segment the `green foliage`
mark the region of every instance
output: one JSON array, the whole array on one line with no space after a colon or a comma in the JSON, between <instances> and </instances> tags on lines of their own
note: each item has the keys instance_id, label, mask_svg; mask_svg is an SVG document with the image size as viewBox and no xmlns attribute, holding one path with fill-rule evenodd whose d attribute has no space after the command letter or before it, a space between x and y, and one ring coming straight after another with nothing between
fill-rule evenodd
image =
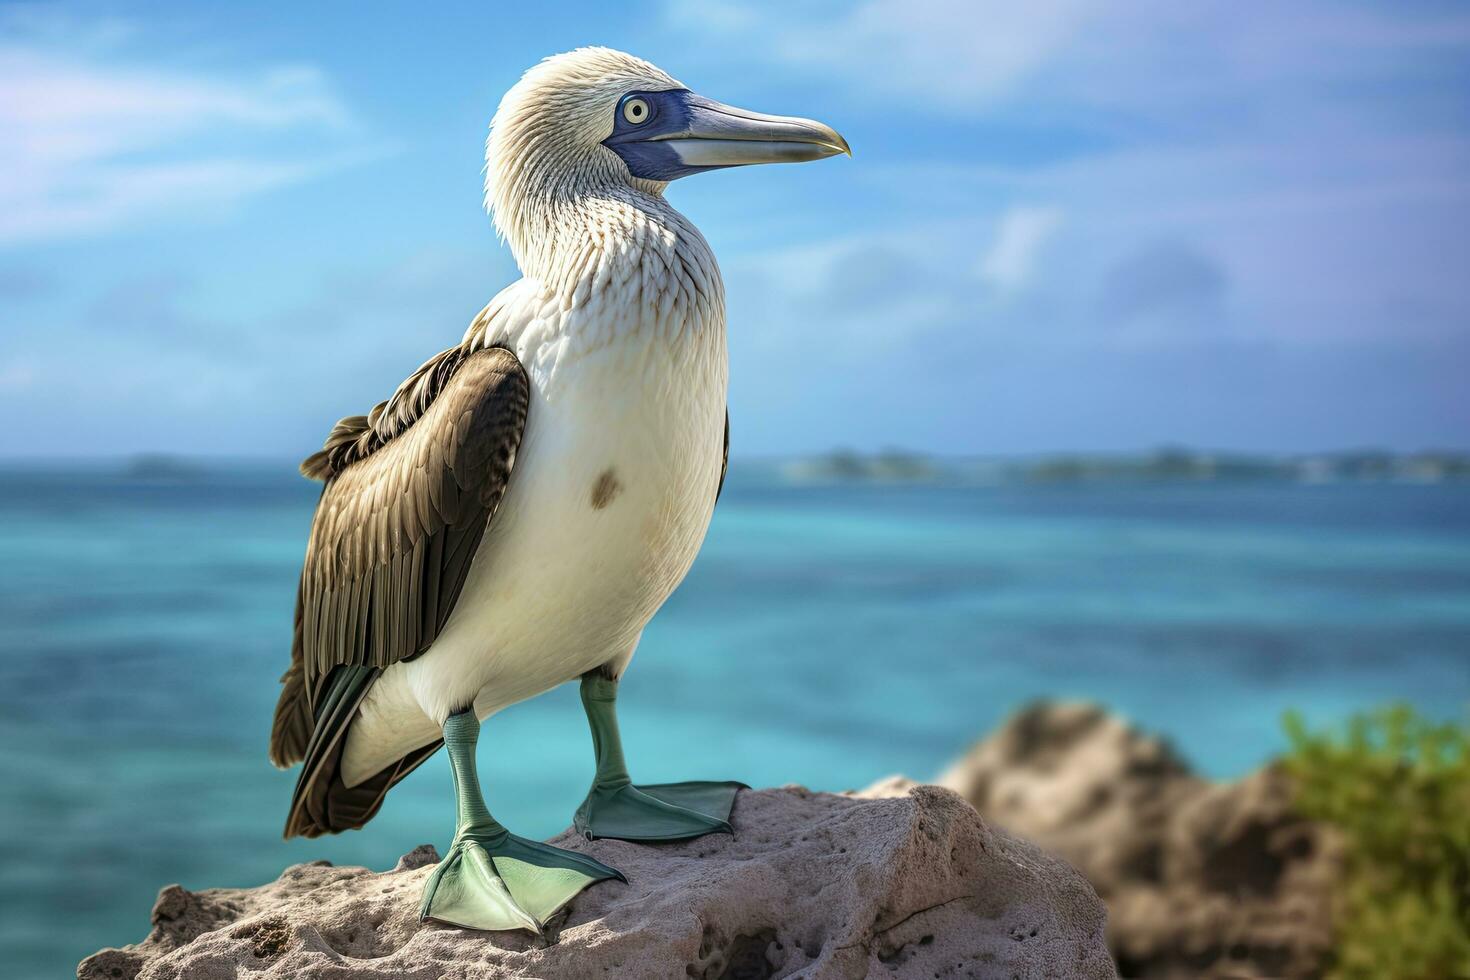
<instances>
[{"instance_id":1,"label":"green foliage","mask_svg":"<svg viewBox=\"0 0 1470 980\"><path fill-rule=\"evenodd\" d=\"M1335 961L1327 975L1334 980L1371 980L1470 977L1470 728L1425 720L1407 706L1396 706L1352 719L1344 732L1310 733L1298 715L1289 714L1284 723L1293 747L1285 762L1297 785L1297 807L1304 815L1338 827L1346 843L1345 879L1337 895Z\"/></svg>"}]
</instances>

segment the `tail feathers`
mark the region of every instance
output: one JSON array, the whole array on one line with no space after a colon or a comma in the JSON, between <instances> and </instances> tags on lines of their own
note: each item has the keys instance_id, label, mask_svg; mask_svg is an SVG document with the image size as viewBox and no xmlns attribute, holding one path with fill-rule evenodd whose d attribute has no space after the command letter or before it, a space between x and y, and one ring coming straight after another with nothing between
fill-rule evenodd
<instances>
[{"instance_id":1,"label":"tail feathers","mask_svg":"<svg viewBox=\"0 0 1470 980\"><path fill-rule=\"evenodd\" d=\"M347 732L365 695L380 671L373 667L347 666L336 668L326 681L312 730L303 752L304 764L295 789L283 836L289 838L295 836L315 837L361 827L377 813L388 790L439 749L442 740L416 750L362 783L348 788L342 781L340 765Z\"/></svg>"}]
</instances>

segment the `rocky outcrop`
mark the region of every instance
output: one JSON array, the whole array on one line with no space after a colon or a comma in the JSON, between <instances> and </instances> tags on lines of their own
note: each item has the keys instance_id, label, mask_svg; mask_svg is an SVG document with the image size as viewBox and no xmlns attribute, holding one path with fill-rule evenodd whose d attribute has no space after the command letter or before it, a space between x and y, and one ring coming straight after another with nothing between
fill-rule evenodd
<instances>
[{"instance_id":1,"label":"rocky outcrop","mask_svg":"<svg viewBox=\"0 0 1470 980\"><path fill-rule=\"evenodd\" d=\"M741 792L732 817L736 834L654 846L614 841L585 842L566 833L554 843L587 851L626 873L629 883L603 882L577 896L546 942L526 934L474 932L417 921L420 889L438 855L422 846L386 873L314 863L288 868L276 882L252 889L218 889L192 893L173 884L159 894L150 935L138 945L103 951L83 961L78 972L83 980L240 977L347 978L700 978L738 980L772 977L831 978L1110 978L1116 975L1104 942L1104 910L1088 883L1065 863L986 823L954 792L921 786L908 795L887 799L860 799L789 789Z\"/></svg>"},{"instance_id":2,"label":"rocky outcrop","mask_svg":"<svg viewBox=\"0 0 1470 980\"><path fill-rule=\"evenodd\" d=\"M1087 876L1109 907L1109 940L1122 976L1142 978L1310 978L1320 975L1332 943L1330 904L1340 865L1340 847L1330 831L1293 813L1290 781L1278 767L1268 767L1238 782L1219 784L1196 777L1163 741L1137 731L1094 704L1038 704L1019 713L962 757L937 781L968 799L986 819L1020 834L1072 863ZM893 777L868 791L876 795L906 792L913 782Z\"/></svg>"}]
</instances>

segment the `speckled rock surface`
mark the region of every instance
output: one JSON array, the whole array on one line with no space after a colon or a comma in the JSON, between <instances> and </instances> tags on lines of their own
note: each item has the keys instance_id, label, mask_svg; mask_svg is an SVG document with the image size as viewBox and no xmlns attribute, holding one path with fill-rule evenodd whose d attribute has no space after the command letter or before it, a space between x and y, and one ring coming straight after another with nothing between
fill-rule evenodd
<instances>
[{"instance_id":1,"label":"speckled rock surface","mask_svg":"<svg viewBox=\"0 0 1470 980\"><path fill-rule=\"evenodd\" d=\"M527 934L472 932L416 921L420 889L437 855L421 846L386 873L317 863L289 867L277 881L254 889L222 889L191 893L173 885L163 889L153 913L153 931L141 944L97 953L78 967L82 979L272 977L317 978L710 978L975 978L1091 980L1116 976L1104 942L1104 909L1088 883L1065 863L985 823L958 795L930 786L888 799L859 799L790 789L741 792L732 818L737 834L655 846L613 841L585 842L566 833L554 843L592 853L626 873L630 883L602 882L579 895L553 929L550 946Z\"/></svg>"}]
</instances>

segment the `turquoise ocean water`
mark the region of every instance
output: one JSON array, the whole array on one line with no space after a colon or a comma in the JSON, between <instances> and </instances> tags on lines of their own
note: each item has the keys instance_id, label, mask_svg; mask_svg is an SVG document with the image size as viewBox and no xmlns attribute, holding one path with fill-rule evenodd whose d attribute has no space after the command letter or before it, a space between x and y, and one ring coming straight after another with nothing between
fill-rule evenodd
<instances>
[{"instance_id":1,"label":"turquoise ocean water","mask_svg":"<svg viewBox=\"0 0 1470 980\"><path fill-rule=\"evenodd\" d=\"M1294 705L1321 722L1388 699L1406 699L1439 716L1462 714L1470 697L1470 485L1337 484L792 487L737 461L703 553L688 580L647 631L622 694L622 722L634 775L645 781L706 777L843 790L896 771L927 777L1021 703L1038 696L1096 698L1170 737L1199 768L1215 776L1242 774L1281 747L1279 713ZM174 880L192 888L263 883L290 862L319 858L383 868L419 842L447 843L452 821L447 769L438 757L397 788L368 829L328 840L282 842L278 836L293 777L268 766L264 750L279 676L287 660L294 586L315 491L285 464L223 467L184 483L125 479L100 466L0 470L0 959L5 977L66 976L86 952L142 938L155 890ZM500 714L482 733L481 767L496 815L521 833L548 836L565 827L591 776L590 747L573 685Z\"/></svg>"}]
</instances>

